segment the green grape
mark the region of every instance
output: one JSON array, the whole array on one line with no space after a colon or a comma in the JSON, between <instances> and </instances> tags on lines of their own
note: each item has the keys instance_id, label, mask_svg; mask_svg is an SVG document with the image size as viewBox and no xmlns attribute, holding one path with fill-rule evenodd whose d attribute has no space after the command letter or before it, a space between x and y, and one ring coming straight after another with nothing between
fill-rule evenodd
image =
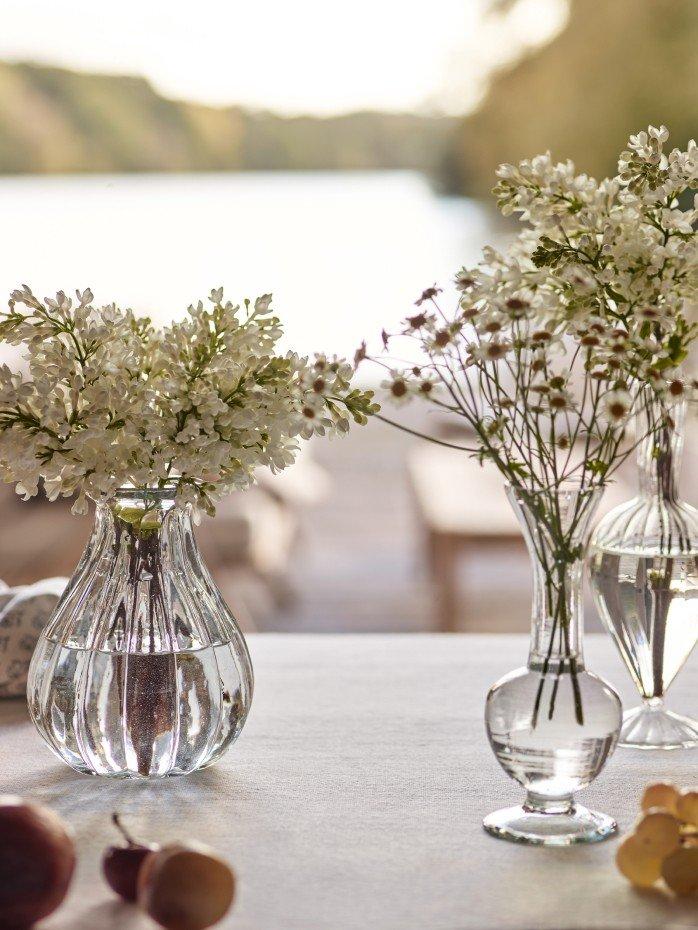
<instances>
[{"instance_id":1,"label":"green grape","mask_svg":"<svg viewBox=\"0 0 698 930\"><path fill-rule=\"evenodd\" d=\"M644 790L641 801L641 809L645 812L655 808L660 808L668 811L672 813L676 813L676 807L679 796L679 791L676 786L670 783L659 782L648 785Z\"/></svg>"},{"instance_id":2,"label":"green grape","mask_svg":"<svg viewBox=\"0 0 698 930\"><path fill-rule=\"evenodd\" d=\"M680 820L694 826L698 826L698 791L683 791L677 799L676 812Z\"/></svg>"},{"instance_id":3,"label":"green grape","mask_svg":"<svg viewBox=\"0 0 698 930\"><path fill-rule=\"evenodd\" d=\"M680 843L680 825L675 816L667 811L659 809L652 809L643 815L636 827L635 836L638 842L646 849L649 854L660 858L669 855Z\"/></svg>"},{"instance_id":4,"label":"green grape","mask_svg":"<svg viewBox=\"0 0 698 930\"><path fill-rule=\"evenodd\" d=\"M632 835L622 842L616 853L616 865L618 869L635 887L650 887L660 878L662 865L661 858L651 854L643 844L639 842L636 836Z\"/></svg>"},{"instance_id":5,"label":"green grape","mask_svg":"<svg viewBox=\"0 0 698 930\"><path fill-rule=\"evenodd\" d=\"M698 846L681 846L664 859L661 868L662 877L670 889L676 894L682 896L693 894L698 890Z\"/></svg>"}]
</instances>

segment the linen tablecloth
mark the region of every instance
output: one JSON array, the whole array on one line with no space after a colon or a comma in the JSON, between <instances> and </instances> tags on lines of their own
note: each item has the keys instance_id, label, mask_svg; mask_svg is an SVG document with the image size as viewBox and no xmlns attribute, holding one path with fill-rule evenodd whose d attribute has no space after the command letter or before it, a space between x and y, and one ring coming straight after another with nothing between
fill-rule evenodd
<instances>
[{"instance_id":1,"label":"linen tablecloth","mask_svg":"<svg viewBox=\"0 0 698 930\"><path fill-rule=\"evenodd\" d=\"M612 866L618 840L566 849L525 848L488 837L480 826L484 813L522 800L522 790L504 776L488 747L483 725L483 701L490 683L525 660L527 644L522 636L306 636L261 634L249 637L256 674L256 690L250 718L239 741L217 766L192 776L151 783L112 781L77 775L53 757L34 731L21 701L0 702L1 791L44 802L60 812L76 830L79 855L78 872L66 904L43 925L49 930L144 930L155 925L131 907L117 902L98 874L102 848L116 838L108 820L112 810L121 812L135 836L158 841L195 837L223 852L238 873L239 893L233 912L219 926L225 930L558 930L678 928L698 926L698 900L676 901L657 893L635 893ZM635 820L640 788L650 779L665 777L698 786L698 750L652 754L619 749L595 783L581 794L580 801L614 815L625 832ZM609 639L592 635L587 642L587 665L615 682L625 702L636 697ZM698 713L697 670L693 662L674 684L671 705L679 711Z\"/></svg>"}]
</instances>

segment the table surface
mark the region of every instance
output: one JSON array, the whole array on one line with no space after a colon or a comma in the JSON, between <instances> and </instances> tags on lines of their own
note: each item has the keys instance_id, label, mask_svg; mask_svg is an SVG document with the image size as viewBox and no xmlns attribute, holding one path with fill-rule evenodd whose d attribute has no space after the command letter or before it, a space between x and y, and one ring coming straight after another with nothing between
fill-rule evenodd
<instances>
[{"instance_id":1,"label":"table surface","mask_svg":"<svg viewBox=\"0 0 698 930\"><path fill-rule=\"evenodd\" d=\"M618 839L591 846L556 849L522 847L491 838L480 827L484 813L520 801L522 791L502 773L488 747L483 728L483 700L490 683L525 660L526 640L519 636L311 636L262 634L249 637L256 673L256 692L249 721L238 743L217 766L193 776L150 783L112 781L77 775L53 757L36 735L20 700L0 702L1 791L43 802L60 812L76 830L79 858L76 879L64 907L41 926L47 930L145 930L154 926L134 908L116 901L98 875L101 850L115 838L108 817L119 810L136 836L160 841L196 837L224 853L237 871L240 891L234 910L219 926L226 930L591 930L595 928L677 928L698 926L698 904L632 890L612 867ZM582 794L582 801L616 816L624 833L634 821L640 788L647 780L665 777L686 785L698 781L698 752L647 753L618 750L596 782ZM633 690L608 639L589 636L586 665L615 682L625 700L633 700ZM698 671L694 662L675 683L672 706L684 712L694 709Z\"/></svg>"}]
</instances>

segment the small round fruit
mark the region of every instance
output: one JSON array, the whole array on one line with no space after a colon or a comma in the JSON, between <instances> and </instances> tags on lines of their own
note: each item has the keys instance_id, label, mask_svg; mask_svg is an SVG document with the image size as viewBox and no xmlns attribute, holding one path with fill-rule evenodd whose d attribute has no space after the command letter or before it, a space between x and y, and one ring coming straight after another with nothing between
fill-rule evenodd
<instances>
[{"instance_id":1,"label":"small round fruit","mask_svg":"<svg viewBox=\"0 0 698 930\"><path fill-rule=\"evenodd\" d=\"M177 844L164 847L145 858L138 877L138 903L152 919L168 930L203 930L221 920L231 906L235 892L235 877L227 863L206 847L198 844Z\"/></svg>"},{"instance_id":2,"label":"small round fruit","mask_svg":"<svg viewBox=\"0 0 698 930\"><path fill-rule=\"evenodd\" d=\"M27 803L16 797L0 797L0 927L28 927L52 913L64 900L72 878L76 861L74 845L71 833L58 815L43 806Z\"/></svg>"},{"instance_id":3,"label":"small round fruit","mask_svg":"<svg viewBox=\"0 0 698 930\"><path fill-rule=\"evenodd\" d=\"M680 820L684 822L698 827L698 791L684 791L679 795L676 805L676 813Z\"/></svg>"},{"instance_id":4,"label":"small round fruit","mask_svg":"<svg viewBox=\"0 0 698 930\"><path fill-rule=\"evenodd\" d=\"M693 894L698 890L698 847L692 846L681 846L664 859L661 869L662 877L670 889L676 894L681 896Z\"/></svg>"},{"instance_id":5,"label":"small round fruit","mask_svg":"<svg viewBox=\"0 0 698 930\"><path fill-rule=\"evenodd\" d=\"M145 858L151 853L159 849L156 845L139 843L134 840L123 826L118 814L112 814L112 821L126 841L126 845L119 846L113 845L108 847L103 854L102 868L105 879L114 892L127 901L135 902L137 895L137 879L140 868Z\"/></svg>"},{"instance_id":6,"label":"small round fruit","mask_svg":"<svg viewBox=\"0 0 698 930\"><path fill-rule=\"evenodd\" d=\"M635 837L640 844L644 846L649 854L660 857L668 856L680 843L680 825L675 816L665 810L657 809L652 809L641 817L635 829Z\"/></svg>"},{"instance_id":7,"label":"small round fruit","mask_svg":"<svg viewBox=\"0 0 698 930\"><path fill-rule=\"evenodd\" d=\"M641 801L641 809L646 812L653 808L660 808L668 811L672 813L676 813L676 806L679 796L679 791L676 786L670 783L663 782L659 782L648 785L644 790Z\"/></svg>"},{"instance_id":8,"label":"small round fruit","mask_svg":"<svg viewBox=\"0 0 698 930\"><path fill-rule=\"evenodd\" d=\"M636 887L650 887L660 878L662 862L660 857L652 855L632 834L622 842L616 853L616 865L619 871Z\"/></svg>"},{"instance_id":9,"label":"small round fruit","mask_svg":"<svg viewBox=\"0 0 698 930\"><path fill-rule=\"evenodd\" d=\"M144 859L158 848L154 846L131 845L133 846L110 846L105 851L102 862L102 868L105 879L114 892L127 901L135 902L137 897L137 877Z\"/></svg>"}]
</instances>

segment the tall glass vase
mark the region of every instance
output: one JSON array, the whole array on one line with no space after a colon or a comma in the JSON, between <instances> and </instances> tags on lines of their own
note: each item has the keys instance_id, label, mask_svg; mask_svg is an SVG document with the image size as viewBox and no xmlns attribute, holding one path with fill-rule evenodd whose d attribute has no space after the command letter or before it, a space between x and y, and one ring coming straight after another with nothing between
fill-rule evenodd
<instances>
[{"instance_id":1,"label":"tall glass vase","mask_svg":"<svg viewBox=\"0 0 698 930\"><path fill-rule=\"evenodd\" d=\"M698 745L698 722L671 712L664 705L665 694L691 653L698 639L698 510L679 499L677 485L681 456L685 403L679 403L664 411L653 401L638 415L636 429L640 437L652 432L652 424L663 423L660 429L638 445L639 494L606 515L594 532L589 555L590 574L597 607L642 698L642 704L625 713L620 742L622 746L651 749L689 748Z\"/></svg>"},{"instance_id":2,"label":"tall glass vase","mask_svg":"<svg viewBox=\"0 0 698 930\"><path fill-rule=\"evenodd\" d=\"M621 705L615 690L585 668L582 646L583 631L581 590L583 561L591 520L603 491L589 491L576 487L536 493L509 486L507 494L521 524L533 566L532 641L527 666L509 673L491 688L486 701L486 727L492 749L503 770L526 789L524 804L494 812L484 819L484 828L495 836L522 843L545 845L564 845L601 840L617 829L612 817L589 810L576 803L574 794L595 779L615 747L621 723Z\"/></svg>"},{"instance_id":3,"label":"tall glass vase","mask_svg":"<svg viewBox=\"0 0 698 930\"><path fill-rule=\"evenodd\" d=\"M53 752L77 771L88 774L140 778L187 774L215 762L240 734L250 706L253 686L252 667L244 638L203 563L193 534L189 510L176 504L171 490L121 489L112 500L97 505L94 529L77 569L40 638L30 666L28 689L29 708L36 727Z\"/></svg>"}]
</instances>

